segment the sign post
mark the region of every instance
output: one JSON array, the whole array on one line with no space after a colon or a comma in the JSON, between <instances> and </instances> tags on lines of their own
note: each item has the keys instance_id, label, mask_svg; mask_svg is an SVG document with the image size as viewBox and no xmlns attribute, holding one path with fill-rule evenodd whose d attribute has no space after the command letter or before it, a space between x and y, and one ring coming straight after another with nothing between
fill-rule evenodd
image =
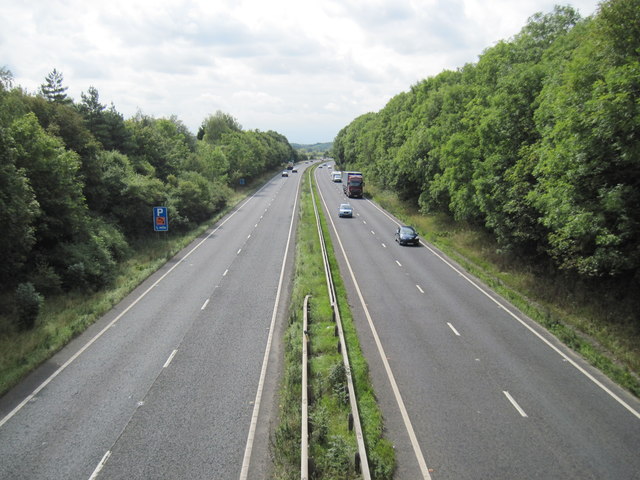
<instances>
[{"instance_id":1,"label":"sign post","mask_svg":"<svg viewBox=\"0 0 640 480\"><path fill-rule=\"evenodd\" d=\"M159 206L153 208L153 215L154 231L169 231L168 218L168 211L167 207Z\"/></svg>"}]
</instances>

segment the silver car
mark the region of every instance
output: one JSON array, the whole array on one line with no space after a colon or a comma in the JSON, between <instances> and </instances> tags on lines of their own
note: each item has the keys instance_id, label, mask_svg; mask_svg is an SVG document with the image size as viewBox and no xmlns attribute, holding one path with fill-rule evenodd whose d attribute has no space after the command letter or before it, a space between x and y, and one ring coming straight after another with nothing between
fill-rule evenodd
<instances>
[{"instance_id":1,"label":"silver car","mask_svg":"<svg viewBox=\"0 0 640 480\"><path fill-rule=\"evenodd\" d=\"M339 217L352 217L353 215L353 211L351 205L347 203L344 203L340 205L339 212Z\"/></svg>"}]
</instances>

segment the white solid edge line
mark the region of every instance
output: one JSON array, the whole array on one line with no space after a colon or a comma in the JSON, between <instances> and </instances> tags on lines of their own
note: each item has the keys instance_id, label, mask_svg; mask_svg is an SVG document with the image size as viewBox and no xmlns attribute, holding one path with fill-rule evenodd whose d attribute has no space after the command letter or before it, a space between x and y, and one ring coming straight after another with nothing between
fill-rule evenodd
<instances>
[{"instance_id":1,"label":"white solid edge line","mask_svg":"<svg viewBox=\"0 0 640 480\"><path fill-rule=\"evenodd\" d=\"M254 406L241 469L240 480L246 480L248 477L251 455L253 446L263 391L270 352L274 333L278 307L280 300L284 278L287 257L291 241L294 222L296 215L297 202L299 194L301 179L303 177L299 177L289 230L288 238L283 258L278 287L274 304L267 342L264 355L258 387L254 403Z\"/></svg>"},{"instance_id":2,"label":"white solid edge line","mask_svg":"<svg viewBox=\"0 0 640 480\"><path fill-rule=\"evenodd\" d=\"M5 417L0 420L0 428L16 414L43 389L106 332L110 328L114 325L157 285L198 248L225 224L263 189L267 186L265 185L246 200L221 223L197 244L181 259L177 262L128 306L117 316L53 373L29 395L10 412Z\"/></svg>"},{"instance_id":3,"label":"white solid edge line","mask_svg":"<svg viewBox=\"0 0 640 480\"><path fill-rule=\"evenodd\" d=\"M420 243L438 258L462 277L469 283L506 312L558 354L575 368L637 418L640 419L640 412L637 411L616 394L557 347L523 320L513 313L499 301L492 296L475 282L427 244L421 241ZM372 205L395 223L398 224L392 217L374 203L367 199Z\"/></svg>"},{"instance_id":4,"label":"white solid edge line","mask_svg":"<svg viewBox=\"0 0 640 480\"><path fill-rule=\"evenodd\" d=\"M369 325L381 359L388 377L397 403L413 448L415 456L424 480L431 480L431 477L406 408L387 358L371 316L369 312L349 261L332 217L329 214L327 217L331 223L351 277ZM325 207L325 211L329 211L328 207L320 189L318 190Z\"/></svg>"}]
</instances>

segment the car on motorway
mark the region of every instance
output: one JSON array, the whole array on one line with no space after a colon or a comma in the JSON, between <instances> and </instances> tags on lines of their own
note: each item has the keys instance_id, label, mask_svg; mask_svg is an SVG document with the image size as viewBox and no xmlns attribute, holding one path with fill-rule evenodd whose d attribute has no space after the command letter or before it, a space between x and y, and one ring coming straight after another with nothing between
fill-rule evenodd
<instances>
[{"instance_id":1,"label":"car on motorway","mask_svg":"<svg viewBox=\"0 0 640 480\"><path fill-rule=\"evenodd\" d=\"M419 245L419 237L415 229L410 226L405 225L397 228L395 235L395 241L402 245Z\"/></svg>"},{"instance_id":2,"label":"car on motorway","mask_svg":"<svg viewBox=\"0 0 640 480\"><path fill-rule=\"evenodd\" d=\"M288 171L284 170L286 171L283 171L281 176L283 177L287 177L289 176Z\"/></svg>"},{"instance_id":3,"label":"car on motorway","mask_svg":"<svg viewBox=\"0 0 640 480\"><path fill-rule=\"evenodd\" d=\"M352 217L353 215L353 211L351 205L347 203L342 203L344 204L340 204L339 211L339 217Z\"/></svg>"},{"instance_id":4,"label":"car on motorway","mask_svg":"<svg viewBox=\"0 0 640 480\"><path fill-rule=\"evenodd\" d=\"M293 168L292 171L292 173L296 173L299 171L295 168Z\"/></svg>"}]
</instances>

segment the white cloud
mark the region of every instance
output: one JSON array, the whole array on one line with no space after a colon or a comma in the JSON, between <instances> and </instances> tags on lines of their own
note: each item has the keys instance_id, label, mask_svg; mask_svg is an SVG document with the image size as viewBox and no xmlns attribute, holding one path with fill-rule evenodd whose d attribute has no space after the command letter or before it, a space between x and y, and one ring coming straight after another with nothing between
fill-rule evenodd
<instances>
[{"instance_id":1,"label":"white cloud","mask_svg":"<svg viewBox=\"0 0 640 480\"><path fill-rule=\"evenodd\" d=\"M534 12L551 12L556 0L321 0L247 0L111 0L107 2L88 2L84 0L34 0L27 2L0 0L3 23L0 33L0 59L14 73L15 83L34 93L54 67L63 73L71 96L78 101L91 85L98 89L102 103L113 103L127 118L139 111L155 116L177 115L194 133L206 117L219 109L236 117L245 129L276 130L297 144L331 141L339 130L361 114L381 109L391 97L426 77L476 61L479 54L499 40L515 36ZM572 3L584 15L593 14L598 0L578 0Z\"/></svg>"}]
</instances>

